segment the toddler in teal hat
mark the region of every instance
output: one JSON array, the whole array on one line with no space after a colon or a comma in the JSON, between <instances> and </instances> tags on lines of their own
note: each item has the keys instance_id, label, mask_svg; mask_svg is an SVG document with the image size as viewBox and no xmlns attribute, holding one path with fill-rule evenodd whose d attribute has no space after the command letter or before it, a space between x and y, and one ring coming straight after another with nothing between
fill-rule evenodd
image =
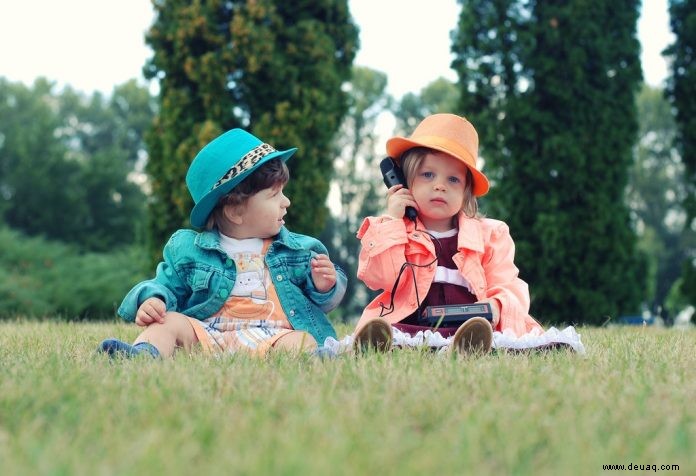
<instances>
[{"instance_id":1,"label":"toddler in teal hat","mask_svg":"<svg viewBox=\"0 0 696 476\"><path fill-rule=\"evenodd\" d=\"M345 292L347 280L344 272L330 261L325 245L315 238L291 232L283 224L290 201L282 192L290 174L285 163L298 149L278 150L243 129L232 129L213 140L198 153L188 170L186 182L195 204L190 216L191 223L204 231L184 229L176 231L166 244L154 278L137 284L126 296L117 313L122 317L145 328L132 345L117 339L104 339L98 350L112 356L171 356L179 347L189 351L200 345L205 351L216 353L243 351L263 356L273 349L296 351L313 351L329 337L337 337L326 313L338 306Z\"/></svg>"}]
</instances>

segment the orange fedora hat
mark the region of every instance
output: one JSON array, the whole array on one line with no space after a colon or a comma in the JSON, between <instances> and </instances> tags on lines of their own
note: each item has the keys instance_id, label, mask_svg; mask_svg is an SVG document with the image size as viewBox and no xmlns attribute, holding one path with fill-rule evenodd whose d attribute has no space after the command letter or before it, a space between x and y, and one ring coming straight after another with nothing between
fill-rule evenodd
<instances>
[{"instance_id":1,"label":"orange fedora hat","mask_svg":"<svg viewBox=\"0 0 696 476\"><path fill-rule=\"evenodd\" d=\"M473 176L473 195L478 196L485 195L489 189L489 182L485 175L478 170L476 166L478 155L478 135L472 124L464 118L454 114L441 113L428 116L420 123L408 138L397 136L387 140L386 147L388 155L399 161L403 153L414 147L425 147L446 153L463 162L471 172Z\"/></svg>"}]
</instances>

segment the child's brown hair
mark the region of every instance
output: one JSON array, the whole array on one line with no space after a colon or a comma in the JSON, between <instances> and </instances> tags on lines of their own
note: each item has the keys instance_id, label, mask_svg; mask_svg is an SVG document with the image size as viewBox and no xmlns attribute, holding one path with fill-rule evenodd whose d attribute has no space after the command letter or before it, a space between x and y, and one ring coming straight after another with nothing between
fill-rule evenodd
<instances>
[{"instance_id":1,"label":"child's brown hair","mask_svg":"<svg viewBox=\"0 0 696 476\"><path fill-rule=\"evenodd\" d=\"M284 161L279 158L275 158L263 164L228 193L221 198L207 219L206 226L207 230L219 229L221 224L225 220L224 213L225 206L243 206L249 198L262 190L285 185L289 179L289 171Z\"/></svg>"}]
</instances>

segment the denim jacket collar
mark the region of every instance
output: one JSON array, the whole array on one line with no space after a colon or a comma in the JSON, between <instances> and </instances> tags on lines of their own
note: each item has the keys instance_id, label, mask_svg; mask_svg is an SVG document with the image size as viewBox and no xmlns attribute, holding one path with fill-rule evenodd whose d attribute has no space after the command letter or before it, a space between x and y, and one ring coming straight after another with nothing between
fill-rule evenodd
<instances>
[{"instance_id":1,"label":"denim jacket collar","mask_svg":"<svg viewBox=\"0 0 696 476\"><path fill-rule=\"evenodd\" d=\"M213 231L205 230L207 231L200 232L196 237L194 242L196 246L203 249L212 250L216 250L223 254L226 254L222 248L220 244L219 234L218 234L217 230Z\"/></svg>"},{"instance_id":2,"label":"denim jacket collar","mask_svg":"<svg viewBox=\"0 0 696 476\"><path fill-rule=\"evenodd\" d=\"M294 250L300 250L304 248L301 245L293 236L284 225L280 230L274 243L279 244Z\"/></svg>"}]
</instances>

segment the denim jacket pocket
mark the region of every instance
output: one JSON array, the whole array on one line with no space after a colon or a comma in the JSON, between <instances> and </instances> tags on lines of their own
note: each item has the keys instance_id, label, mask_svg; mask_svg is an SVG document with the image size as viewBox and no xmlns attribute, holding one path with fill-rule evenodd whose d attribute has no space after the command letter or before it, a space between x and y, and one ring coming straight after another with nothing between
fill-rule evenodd
<instances>
[{"instance_id":1,"label":"denim jacket pocket","mask_svg":"<svg viewBox=\"0 0 696 476\"><path fill-rule=\"evenodd\" d=\"M210 270L198 269L194 269L189 278L189 285L193 293L208 290L213 272Z\"/></svg>"}]
</instances>

